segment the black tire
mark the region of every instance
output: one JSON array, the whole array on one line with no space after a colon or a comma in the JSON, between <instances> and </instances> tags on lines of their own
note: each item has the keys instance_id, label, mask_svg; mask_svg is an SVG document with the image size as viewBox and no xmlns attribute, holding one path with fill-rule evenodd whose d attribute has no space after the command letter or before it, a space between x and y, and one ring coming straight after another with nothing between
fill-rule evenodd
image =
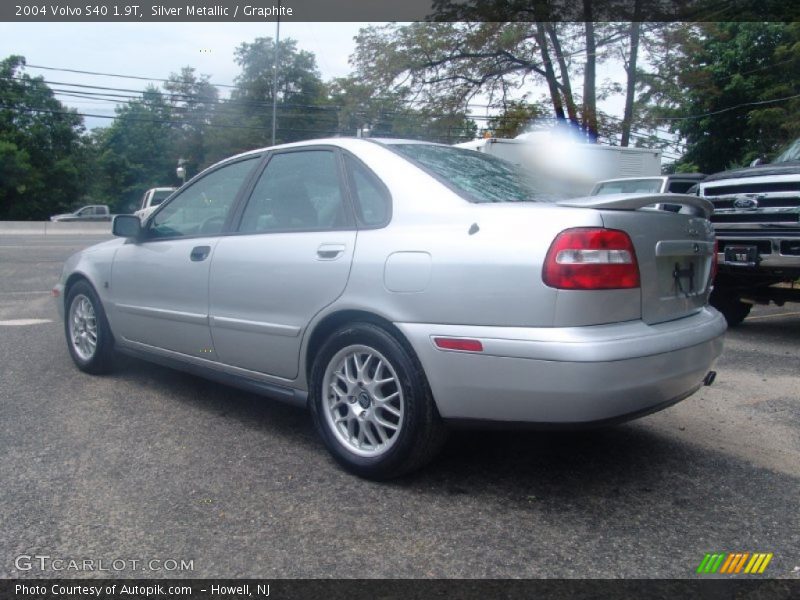
<instances>
[{"instance_id":1,"label":"black tire","mask_svg":"<svg viewBox=\"0 0 800 600\"><path fill-rule=\"evenodd\" d=\"M751 311L752 305L741 301L739 296L732 290L721 287L717 287L712 292L710 299L711 305L722 313L726 320L729 327L734 327L742 323Z\"/></svg>"},{"instance_id":2,"label":"black tire","mask_svg":"<svg viewBox=\"0 0 800 600\"><path fill-rule=\"evenodd\" d=\"M113 368L114 340L102 304L93 287L86 280L81 280L72 285L68 291L65 303L65 311L64 328L68 350L76 366L82 371L93 374L102 374L110 372ZM80 338L82 333L86 334L90 339L91 317L76 320L83 324L76 323L74 311L78 310L84 301L89 303L94 316L94 334L95 342L93 350L89 351L87 346L73 341L73 329Z\"/></svg>"},{"instance_id":3,"label":"black tire","mask_svg":"<svg viewBox=\"0 0 800 600\"><path fill-rule=\"evenodd\" d=\"M412 350L383 328L374 324L364 322L346 325L333 332L321 347L314 360L310 378L310 407L315 425L327 449L344 468L357 475L368 479L383 480L403 475L421 467L430 461L440 449L446 437L446 429L437 410L423 370ZM359 393L359 400L340 400L338 409L330 406L332 396L324 392L324 381L327 377L331 380L337 364L344 368L344 363L360 351L367 385L352 383L353 391ZM352 420L360 435L362 430L379 443L373 444L366 438L366 448L357 447L348 427ZM394 396L393 390L399 390L400 394L392 407L402 413L399 417L381 410L386 404L385 398ZM337 428L333 421L338 410L347 413L347 424ZM397 429L384 428L381 437L378 425L394 418ZM371 388L373 380L390 381L378 388ZM363 411L359 418L366 416L362 422L353 416L356 411ZM360 451L375 451L375 455L359 455ZM339 383L349 390L351 384ZM370 368L377 369L370 375ZM383 394L385 399L376 399ZM355 394L345 398L355 398Z\"/></svg>"}]
</instances>

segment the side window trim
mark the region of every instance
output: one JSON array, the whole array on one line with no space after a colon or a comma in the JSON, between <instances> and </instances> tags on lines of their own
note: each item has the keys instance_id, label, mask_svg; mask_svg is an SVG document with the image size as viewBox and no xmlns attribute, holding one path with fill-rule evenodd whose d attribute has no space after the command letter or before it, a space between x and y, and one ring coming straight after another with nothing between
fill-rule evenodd
<instances>
[{"instance_id":1,"label":"side window trim","mask_svg":"<svg viewBox=\"0 0 800 600\"><path fill-rule=\"evenodd\" d=\"M347 193L359 230L365 230L380 229L388 226L392 219L393 213L393 198L389 189L377 174L360 159L351 152L341 149L342 159L342 167L345 177L344 177L347 188ZM367 172L369 176L377 185L381 193L386 198L386 217L382 222L374 224L369 224L365 223L361 216L357 198L356 187L353 174L350 167L346 163L345 157L349 158L356 163Z\"/></svg>"},{"instance_id":2,"label":"side window trim","mask_svg":"<svg viewBox=\"0 0 800 600\"><path fill-rule=\"evenodd\" d=\"M251 179L245 189L246 193L239 197L232 213L231 226L227 235L268 235L274 233L299 233L311 231L345 231L357 228L357 223L354 208L347 185L346 176L340 147L327 145L311 145L273 150L267 152L262 163L254 171ZM299 229L268 231L256 233L239 231L247 206L252 199L252 195L261 177L268 167L271 160L278 155L310 151L328 151L333 153L340 192L348 221L344 226L333 229L324 228L320 229Z\"/></svg>"},{"instance_id":3,"label":"side window trim","mask_svg":"<svg viewBox=\"0 0 800 600\"><path fill-rule=\"evenodd\" d=\"M183 186L174 192L166 199L160 203L148 217L145 226L145 234L141 242L155 242L164 240L189 239L210 236L203 234L185 236L151 237L150 230L156 216L159 213L177 199L184 195L190 188L219 170L240 162L256 159L256 163L237 193L227 215L221 231L216 236L226 235L231 231L232 219L244 193L249 191L254 182L254 177L259 173L267 153L255 153L242 156L220 163L214 169L201 171Z\"/></svg>"}]
</instances>

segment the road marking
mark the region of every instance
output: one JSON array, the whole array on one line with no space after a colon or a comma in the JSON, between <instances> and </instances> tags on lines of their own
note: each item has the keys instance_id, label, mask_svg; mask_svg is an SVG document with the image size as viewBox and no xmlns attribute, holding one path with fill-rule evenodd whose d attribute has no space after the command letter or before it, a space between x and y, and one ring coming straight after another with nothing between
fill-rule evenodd
<instances>
[{"instance_id":1,"label":"road marking","mask_svg":"<svg viewBox=\"0 0 800 600\"><path fill-rule=\"evenodd\" d=\"M12 320L0 320L0 326L24 326L42 324L46 323L50 323L53 321L50 319L14 319Z\"/></svg>"},{"instance_id":2,"label":"road marking","mask_svg":"<svg viewBox=\"0 0 800 600\"><path fill-rule=\"evenodd\" d=\"M7 295L22 295L45 294L51 294L51 291L16 291L12 292L0 292L0 296Z\"/></svg>"},{"instance_id":3,"label":"road marking","mask_svg":"<svg viewBox=\"0 0 800 600\"><path fill-rule=\"evenodd\" d=\"M777 317L790 316L795 316L800 315L800 312L789 312L785 313L780 313L750 317L747 318L748 321L759 319L773 318Z\"/></svg>"}]
</instances>

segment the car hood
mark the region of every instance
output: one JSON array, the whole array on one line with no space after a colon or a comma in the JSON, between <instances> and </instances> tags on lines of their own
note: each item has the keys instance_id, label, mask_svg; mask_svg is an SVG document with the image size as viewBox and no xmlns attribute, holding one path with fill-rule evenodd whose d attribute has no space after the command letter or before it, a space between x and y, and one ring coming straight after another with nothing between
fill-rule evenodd
<instances>
[{"instance_id":1,"label":"car hood","mask_svg":"<svg viewBox=\"0 0 800 600\"><path fill-rule=\"evenodd\" d=\"M767 176L787 175L800 174L800 162L795 161L781 164L767 164L733 170L714 174L707 177L703 182L704 183L721 180L740 178Z\"/></svg>"}]
</instances>

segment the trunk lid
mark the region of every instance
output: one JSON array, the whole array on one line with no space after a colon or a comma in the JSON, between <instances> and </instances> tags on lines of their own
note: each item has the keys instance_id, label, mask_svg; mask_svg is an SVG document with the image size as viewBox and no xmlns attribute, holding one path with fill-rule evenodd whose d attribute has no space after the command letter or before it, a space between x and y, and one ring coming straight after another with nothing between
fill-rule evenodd
<instances>
[{"instance_id":1,"label":"trunk lid","mask_svg":"<svg viewBox=\"0 0 800 600\"><path fill-rule=\"evenodd\" d=\"M605 228L624 230L632 239L639 267L642 321L652 324L676 319L695 313L707 304L710 291L714 254L714 231L708 218L714 208L709 202L697 197L679 194L635 195L626 194L564 201L558 205L596 209L600 212ZM669 205L671 210L659 210L655 205Z\"/></svg>"}]
</instances>

